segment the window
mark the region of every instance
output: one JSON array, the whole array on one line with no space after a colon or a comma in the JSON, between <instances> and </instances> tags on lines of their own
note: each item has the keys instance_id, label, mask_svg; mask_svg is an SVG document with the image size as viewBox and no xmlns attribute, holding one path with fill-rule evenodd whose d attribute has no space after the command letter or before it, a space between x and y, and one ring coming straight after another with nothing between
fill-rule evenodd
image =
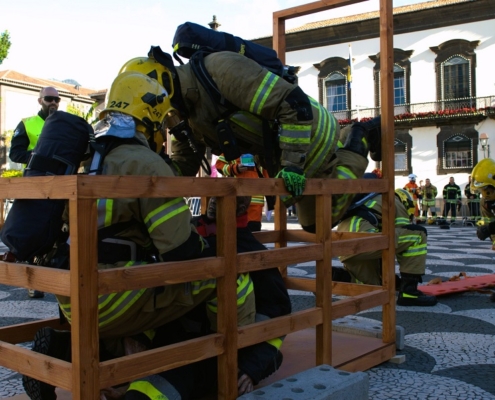
<instances>
[{"instance_id":1,"label":"window","mask_svg":"<svg viewBox=\"0 0 495 400\"><path fill-rule=\"evenodd\" d=\"M395 171L408 171L408 170L407 148L406 144L398 140L395 140L394 145L395 160L394 163L395 167Z\"/></svg>"},{"instance_id":2,"label":"window","mask_svg":"<svg viewBox=\"0 0 495 400\"><path fill-rule=\"evenodd\" d=\"M397 65L394 65L394 105L402 105L406 103L406 99L405 92L406 94L405 77L405 69Z\"/></svg>"},{"instance_id":3,"label":"window","mask_svg":"<svg viewBox=\"0 0 495 400\"><path fill-rule=\"evenodd\" d=\"M436 47L429 48L437 55L435 61L437 88L437 100L440 100L439 109L454 109L475 106L476 88L475 80L476 64L476 54L474 50L479 45L479 41L469 41L462 39L454 39L443 43Z\"/></svg>"},{"instance_id":4,"label":"window","mask_svg":"<svg viewBox=\"0 0 495 400\"><path fill-rule=\"evenodd\" d=\"M467 137L460 135L458 135L448 139L444 143L444 168L447 169L456 168L454 169L463 168L473 168L473 162L471 141Z\"/></svg>"},{"instance_id":5,"label":"window","mask_svg":"<svg viewBox=\"0 0 495 400\"><path fill-rule=\"evenodd\" d=\"M314 65L319 71L318 76L319 102L325 106L338 120L351 119L350 107L351 103L351 93L347 86L348 60L341 57L332 57Z\"/></svg>"},{"instance_id":6,"label":"window","mask_svg":"<svg viewBox=\"0 0 495 400\"><path fill-rule=\"evenodd\" d=\"M329 112L333 112L338 111L342 111L347 109L347 80L345 76L339 72L335 72L330 75L325 81L326 96L325 97L325 105Z\"/></svg>"},{"instance_id":7,"label":"window","mask_svg":"<svg viewBox=\"0 0 495 400\"><path fill-rule=\"evenodd\" d=\"M471 97L469 77L469 66L470 62L464 58L459 56L456 56L446 61L442 64L443 72L443 100L452 99L457 99L465 97Z\"/></svg>"},{"instance_id":8,"label":"window","mask_svg":"<svg viewBox=\"0 0 495 400\"><path fill-rule=\"evenodd\" d=\"M474 124L450 125L440 126L440 131L437 135L438 151L438 160L437 171L439 175L457 173L471 173L473 167L478 161L478 153L477 149L479 133L475 128Z\"/></svg>"},{"instance_id":9,"label":"window","mask_svg":"<svg viewBox=\"0 0 495 400\"><path fill-rule=\"evenodd\" d=\"M394 75L394 103L395 107L394 112L395 115L401 114L409 111L410 94L408 89L411 70L410 58L413 53L413 50L406 51L399 49L394 49L394 65L393 69ZM380 67L380 53L368 57L375 62L375 65L373 71L375 83L375 106L379 108L381 104Z\"/></svg>"}]
</instances>

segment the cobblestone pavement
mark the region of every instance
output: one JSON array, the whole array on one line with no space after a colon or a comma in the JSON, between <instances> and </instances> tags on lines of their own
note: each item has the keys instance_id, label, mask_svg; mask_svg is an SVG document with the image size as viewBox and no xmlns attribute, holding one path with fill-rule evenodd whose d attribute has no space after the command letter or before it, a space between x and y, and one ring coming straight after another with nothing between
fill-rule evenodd
<instances>
[{"instance_id":1,"label":"cobblestone pavement","mask_svg":"<svg viewBox=\"0 0 495 400\"><path fill-rule=\"evenodd\" d=\"M406 355L406 362L399 364L387 362L367 371L370 379L370 400L393 399L399 400L416 399L446 400L450 399L483 400L495 399L495 303L490 302L489 295L474 292L439 297L437 306L427 308L411 307L397 307L397 324L405 329L405 348L397 353ZM425 283L437 276L446 279L463 271L472 276L495 273L495 254L488 241L482 242L478 240L473 227L453 227L447 231L435 226L428 226L428 253ZM52 295L46 295L44 299L29 299L25 289L0 285L0 327L36 319L58 316L56 301ZM19 374L0 367L0 398L8 398L23 392ZM291 291L294 311L314 306L314 297L311 293ZM315 266L313 262L289 266L289 274L294 276L315 277ZM373 309L360 313L360 319L381 320L381 309ZM270 229L271 225L264 223L264 229ZM342 265L336 259L333 265ZM23 345L30 347L30 342Z\"/></svg>"}]
</instances>

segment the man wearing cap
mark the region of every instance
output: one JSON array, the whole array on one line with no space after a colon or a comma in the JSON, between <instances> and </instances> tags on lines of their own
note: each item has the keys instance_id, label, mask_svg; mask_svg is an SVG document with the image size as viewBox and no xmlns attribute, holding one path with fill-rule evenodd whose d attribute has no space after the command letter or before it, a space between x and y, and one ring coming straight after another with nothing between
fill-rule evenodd
<instances>
[{"instance_id":1,"label":"man wearing cap","mask_svg":"<svg viewBox=\"0 0 495 400\"><path fill-rule=\"evenodd\" d=\"M12 162L21 163L25 168L29 161L32 151L36 145L47 117L54 112L58 110L60 99L58 91L52 87L46 87L40 90L38 101L41 107L37 115L25 118L23 118L16 128L13 135L10 148L9 157ZM30 298L42 298L45 294L40 291L29 289L28 294Z\"/></svg>"}]
</instances>

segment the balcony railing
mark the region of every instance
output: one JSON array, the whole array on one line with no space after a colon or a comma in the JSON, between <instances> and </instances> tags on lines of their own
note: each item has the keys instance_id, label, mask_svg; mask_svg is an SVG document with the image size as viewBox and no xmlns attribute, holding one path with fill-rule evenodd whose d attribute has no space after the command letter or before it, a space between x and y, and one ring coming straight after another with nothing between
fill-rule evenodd
<instances>
[{"instance_id":1,"label":"balcony railing","mask_svg":"<svg viewBox=\"0 0 495 400\"><path fill-rule=\"evenodd\" d=\"M489 96L485 97L476 97L446 100L432 102L408 104L398 105L394 107L394 114L396 122L407 121L420 121L422 120L434 122L441 118L467 117L476 116L482 117L491 116L495 116L495 96ZM331 112L338 119L341 126L346 125L358 121L365 121L380 115L380 107L372 108L361 108Z\"/></svg>"}]
</instances>

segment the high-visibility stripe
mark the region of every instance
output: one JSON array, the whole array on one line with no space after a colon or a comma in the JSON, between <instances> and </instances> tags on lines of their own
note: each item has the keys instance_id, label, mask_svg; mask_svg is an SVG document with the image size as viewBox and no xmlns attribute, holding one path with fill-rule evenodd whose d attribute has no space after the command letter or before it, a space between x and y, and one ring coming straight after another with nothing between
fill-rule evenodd
<instances>
[{"instance_id":1,"label":"high-visibility stripe","mask_svg":"<svg viewBox=\"0 0 495 400\"><path fill-rule=\"evenodd\" d=\"M144 222L147 227L149 233L151 234L154 229L159 225L163 223L182 212L188 212L189 208L182 197L178 197L166 203L149 213L145 218Z\"/></svg>"},{"instance_id":2,"label":"high-visibility stripe","mask_svg":"<svg viewBox=\"0 0 495 400\"><path fill-rule=\"evenodd\" d=\"M411 257L422 256L427 254L427 243L421 243L422 239L420 235L403 235L398 237L398 244L411 243L411 246L407 250L402 253L402 256L407 257Z\"/></svg>"},{"instance_id":3,"label":"high-visibility stripe","mask_svg":"<svg viewBox=\"0 0 495 400\"><path fill-rule=\"evenodd\" d=\"M316 130L313 133L305 166L305 173L308 178L313 177L320 168L326 159L326 157L332 150L335 144L335 141L337 121L333 115L329 114L325 108L315 100L308 96L312 106L318 110L317 115L319 116ZM313 116L317 113L313 112Z\"/></svg>"},{"instance_id":4,"label":"high-visibility stripe","mask_svg":"<svg viewBox=\"0 0 495 400\"><path fill-rule=\"evenodd\" d=\"M98 296L98 311L99 327L103 327L116 320L130 308L143 294L147 290L143 288L144 289L133 290L117 293L112 293ZM61 310L69 322L71 321L71 304L69 303L64 304L60 303ZM146 262L138 262L130 261L124 266L126 267L146 264Z\"/></svg>"},{"instance_id":5,"label":"high-visibility stripe","mask_svg":"<svg viewBox=\"0 0 495 400\"><path fill-rule=\"evenodd\" d=\"M112 215L113 203L114 203L113 199L97 199L97 210L98 220L97 218L98 229L110 226L112 222Z\"/></svg>"},{"instance_id":6,"label":"high-visibility stripe","mask_svg":"<svg viewBox=\"0 0 495 400\"><path fill-rule=\"evenodd\" d=\"M247 297L250 294L254 291L254 286L249 274L240 274L237 280L237 306L244 304ZM217 313L218 300L219 299L215 298L207 302L207 306L212 312Z\"/></svg>"},{"instance_id":7,"label":"high-visibility stripe","mask_svg":"<svg viewBox=\"0 0 495 400\"><path fill-rule=\"evenodd\" d=\"M234 114L229 118L231 121L245 130L261 138L263 135L263 121L257 116L253 114L240 111Z\"/></svg>"},{"instance_id":8,"label":"high-visibility stripe","mask_svg":"<svg viewBox=\"0 0 495 400\"><path fill-rule=\"evenodd\" d=\"M260 116L265 103L270 94L279 78L278 76L268 71L262 82L258 88L250 104L249 111Z\"/></svg>"},{"instance_id":9,"label":"high-visibility stripe","mask_svg":"<svg viewBox=\"0 0 495 400\"><path fill-rule=\"evenodd\" d=\"M410 220L408 218L404 217L396 217L395 220L395 225L398 226L406 225L410 224Z\"/></svg>"},{"instance_id":10,"label":"high-visibility stripe","mask_svg":"<svg viewBox=\"0 0 495 400\"><path fill-rule=\"evenodd\" d=\"M272 339L267 341L265 341L269 344L274 347L279 351L283 343L283 340L280 338L274 338L276 339Z\"/></svg>"},{"instance_id":11,"label":"high-visibility stripe","mask_svg":"<svg viewBox=\"0 0 495 400\"><path fill-rule=\"evenodd\" d=\"M301 125L285 124L281 124L280 128L279 142L289 145L301 145L306 146L310 144L311 134L311 129L312 129L310 125Z\"/></svg>"},{"instance_id":12,"label":"high-visibility stripe","mask_svg":"<svg viewBox=\"0 0 495 400\"><path fill-rule=\"evenodd\" d=\"M265 197L261 195L251 196L251 204L257 204L264 205Z\"/></svg>"},{"instance_id":13,"label":"high-visibility stripe","mask_svg":"<svg viewBox=\"0 0 495 400\"><path fill-rule=\"evenodd\" d=\"M171 383L164 378L159 375L151 375L132 382L127 390L128 391L135 391L141 393L145 395L151 400L176 400L181 398L179 393Z\"/></svg>"}]
</instances>

